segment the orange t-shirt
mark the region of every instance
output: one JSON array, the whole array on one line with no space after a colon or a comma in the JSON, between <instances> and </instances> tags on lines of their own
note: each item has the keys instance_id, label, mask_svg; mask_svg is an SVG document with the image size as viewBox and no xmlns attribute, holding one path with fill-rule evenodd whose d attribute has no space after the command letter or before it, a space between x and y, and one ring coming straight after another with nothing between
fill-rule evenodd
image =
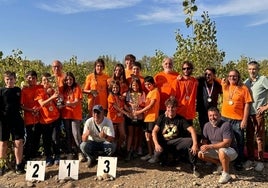
<instances>
[{"instance_id":1,"label":"orange t-shirt","mask_svg":"<svg viewBox=\"0 0 268 188\"><path fill-rule=\"evenodd\" d=\"M43 86L41 85L34 85L36 86L28 87L23 87L21 93L21 105L27 108L33 109L34 108L40 108L40 107L39 103L35 100L35 94L37 89L43 88ZM38 123L39 123L39 114L35 115L31 112L26 110L24 110L24 123L27 127L27 125L32 125Z\"/></svg>"},{"instance_id":2,"label":"orange t-shirt","mask_svg":"<svg viewBox=\"0 0 268 188\"><path fill-rule=\"evenodd\" d=\"M54 101L52 101L50 102L44 106L40 108L40 123L43 124L47 124L51 123L56 120L60 117L60 114L58 108L56 106ZM48 99L49 97L44 88L43 88L36 90L35 100L37 101L42 100L44 101Z\"/></svg>"},{"instance_id":3,"label":"orange t-shirt","mask_svg":"<svg viewBox=\"0 0 268 188\"><path fill-rule=\"evenodd\" d=\"M82 120L82 92L81 87L77 85L74 89L66 92L63 92L63 87L60 88L60 91L63 96L64 103L66 104L66 103L75 101L76 98L79 102L74 106L66 106L61 109L61 116L64 120L65 119Z\"/></svg>"},{"instance_id":4,"label":"orange t-shirt","mask_svg":"<svg viewBox=\"0 0 268 188\"><path fill-rule=\"evenodd\" d=\"M120 97L116 95L110 94L109 93L108 100L108 110L107 117L114 123L120 123L124 121L124 119L123 114L117 111L113 106L114 104L118 104L116 105L119 106L122 110L124 107L124 101L120 99Z\"/></svg>"},{"instance_id":5,"label":"orange t-shirt","mask_svg":"<svg viewBox=\"0 0 268 188\"><path fill-rule=\"evenodd\" d=\"M144 122L155 122L157 119L159 114L160 100L160 96L159 92L157 88L154 88L151 92L150 90L146 96L146 99L145 106L148 106L152 100L155 100L155 102L153 106L146 112L145 111L145 115Z\"/></svg>"},{"instance_id":6,"label":"orange t-shirt","mask_svg":"<svg viewBox=\"0 0 268 188\"><path fill-rule=\"evenodd\" d=\"M96 75L96 78L93 72L86 77L86 79L84 89L87 90L96 90L98 93L96 97L92 97L94 96L92 94L88 94L88 107L90 114L94 105L99 104L100 106L101 104L104 109L107 109L108 87L107 83L107 79L110 77L104 73L100 75Z\"/></svg>"},{"instance_id":7,"label":"orange t-shirt","mask_svg":"<svg viewBox=\"0 0 268 188\"><path fill-rule=\"evenodd\" d=\"M56 76L57 81L57 85L58 87L62 87L63 85L63 81L65 77L65 74L63 73L62 72L60 76Z\"/></svg>"},{"instance_id":8,"label":"orange t-shirt","mask_svg":"<svg viewBox=\"0 0 268 188\"><path fill-rule=\"evenodd\" d=\"M128 91L129 87L126 79L126 82L119 81L120 85L120 94L122 94ZM109 78L107 81L107 85L109 86L111 82L113 79L114 78Z\"/></svg>"},{"instance_id":9,"label":"orange t-shirt","mask_svg":"<svg viewBox=\"0 0 268 188\"><path fill-rule=\"evenodd\" d=\"M166 110L165 102L171 95L175 95L175 92L173 88L172 87L172 82L177 79L178 73L174 72L169 73L161 72L157 74L156 74L154 78L155 82L160 94L160 110Z\"/></svg>"},{"instance_id":10,"label":"orange t-shirt","mask_svg":"<svg viewBox=\"0 0 268 188\"><path fill-rule=\"evenodd\" d=\"M128 70L130 69L125 69L125 75L127 79L130 77L131 77L133 71L131 70L133 69Z\"/></svg>"},{"instance_id":11,"label":"orange t-shirt","mask_svg":"<svg viewBox=\"0 0 268 188\"><path fill-rule=\"evenodd\" d=\"M249 90L246 85L238 86L231 86L233 85L228 86L224 84L222 86L223 91L223 95L222 110L221 112L222 116L228 118L236 120L242 120L243 118L244 112L244 108L246 103L250 103L252 102L252 98Z\"/></svg>"},{"instance_id":12,"label":"orange t-shirt","mask_svg":"<svg viewBox=\"0 0 268 188\"><path fill-rule=\"evenodd\" d=\"M178 105L177 114L178 114L184 117L185 119L190 120L194 119L196 116L196 99L198 82L196 78L192 77L191 77L187 80L183 78L180 80L177 79L173 81L173 85L175 92L175 96L178 101Z\"/></svg>"}]
</instances>

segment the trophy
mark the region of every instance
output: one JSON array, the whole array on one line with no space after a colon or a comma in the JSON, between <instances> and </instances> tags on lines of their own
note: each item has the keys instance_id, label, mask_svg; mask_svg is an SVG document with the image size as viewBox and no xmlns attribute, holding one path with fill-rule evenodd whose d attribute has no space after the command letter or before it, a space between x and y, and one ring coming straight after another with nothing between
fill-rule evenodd
<instances>
[{"instance_id":1,"label":"trophy","mask_svg":"<svg viewBox=\"0 0 268 188\"><path fill-rule=\"evenodd\" d=\"M134 92L132 93L130 93L130 101L132 104L132 110L133 114L137 109L138 111L139 105L139 99L140 93ZM133 116L133 122L137 122L138 118L137 116Z\"/></svg>"},{"instance_id":2,"label":"trophy","mask_svg":"<svg viewBox=\"0 0 268 188\"><path fill-rule=\"evenodd\" d=\"M52 88L48 88L48 90L51 89L53 88L54 92L58 92L59 94L59 89L56 77L54 76L49 77L48 79L51 84ZM62 107L64 105L64 101L62 97L59 95L56 100L56 104L58 108ZM50 93L48 91L46 92Z\"/></svg>"}]
</instances>

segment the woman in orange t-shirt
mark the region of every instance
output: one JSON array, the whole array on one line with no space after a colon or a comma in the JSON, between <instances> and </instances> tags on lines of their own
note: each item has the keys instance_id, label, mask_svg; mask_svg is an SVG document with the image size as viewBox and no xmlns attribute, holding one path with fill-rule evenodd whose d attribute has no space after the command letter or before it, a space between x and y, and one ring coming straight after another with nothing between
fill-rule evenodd
<instances>
[{"instance_id":1,"label":"woman in orange t-shirt","mask_svg":"<svg viewBox=\"0 0 268 188\"><path fill-rule=\"evenodd\" d=\"M94 73L89 74L86 78L85 85L83 91L84 94L85 92L88 96L88 114L90 117L92 113L92 109L94 105L101 105L107 114L107 103L108 93L107 89L108 89L107 83L107 79L110 77L102 71L105 69L105 63L103 59L97 59L95 63L94 64Z\"/></svg>"},{"instance_id":2,"label":"woman in orange t-shirt","mask_svg":"<svg viewBox=\"0 0 268 188\"><path fill-rule=\"evenodd\" d=\"M119 81L112 80L109 86L109 90L110 92L108 98L108 111L107 116L113 123L114 128L115 132L115 136L117 144L117 149L120 153L120 150L126 140L126 135L124 123L124 117L123 115L129 116L128 111L127 113L124 109L125 105L123 97L120 96L120 85Z\"/></svg>"},{"instance_id":3,"label":"woman in orange t-shirt","mask_svg":"<svg viewBox=\"0 0 268 188\"><path fill-rule=\"evenodd\" d=\"M61 116L63 120L65 130L66 134L67 148L68 159L72 160L73 158L72 152L73 140L75 144L75 149L74 153L77 157L77 155L82 155L80 151L81 137L81 130L80 125L82 118L82 106L81 102L82 98L82 91L80 86L76 83L75 78L72 72L67 72L65 78L63 82L63 87L60 88L60 91L63 97L63 100L64 106L61 110Z\"/></svg>"}]
</instances>

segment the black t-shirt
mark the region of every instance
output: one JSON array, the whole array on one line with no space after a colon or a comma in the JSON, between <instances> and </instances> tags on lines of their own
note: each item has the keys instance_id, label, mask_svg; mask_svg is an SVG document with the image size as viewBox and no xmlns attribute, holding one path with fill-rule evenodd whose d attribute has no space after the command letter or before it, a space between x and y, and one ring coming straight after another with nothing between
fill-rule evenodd
<instances>
[{"instance_id":1,"label":"black t-shirt","mask_svg":"<svg viewBox=\"0 0 268 188\"><path fill-rule=\"evenodd\" d=\"M21 102L20 104L21 96L21 90L19 87L9 88L2 87L1 89L0 87L0 107L2 115L7 116L12 116L20 114L21 108Z\"/></svg>"},{"instance_id":2,"label":"black t-shirt","mask_svg":"<svg viewBox=\"0 0 268 188\"><path fill-rule=\"evenodd\" d=\"M186 119L181 116L177 115L173 118L166 117L165 114L163 114L159 116L157 120L156 125L160 127L160 131L158 133L158 138L160 142L162 141L166 141L181 137L189 137L190 135L187 129L187 128L191 126L186 120Z\"/></svg>"}]
</instances>

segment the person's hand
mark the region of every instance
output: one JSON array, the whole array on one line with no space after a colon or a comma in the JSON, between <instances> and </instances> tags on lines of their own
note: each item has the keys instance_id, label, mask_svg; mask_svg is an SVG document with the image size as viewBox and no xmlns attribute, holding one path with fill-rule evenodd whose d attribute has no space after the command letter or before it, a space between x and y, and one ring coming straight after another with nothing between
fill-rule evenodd
<instances>
[{"instance_id":1,"label":"person's hand","mask_svg":"<svg viewBox=\"0 0 268 188\"><path fill-rule=\"evenodd\" d=\"M155 151L158 152L162 152L163 150L163 148L158 144L156 145L155 146Z\"/></svg>"},{"instance_id":2,"label":"person's hand","mask_svg":"<svg viewBox=\"0 0 268 188\"><path fill-rule=\"evenodd\" d=\"M198 147L199 146L195 144L195 145L192 146L191 151L193 155L196 155L197 154L199 149Z\"/></svg>"},{"instance_id":3,"label":"person's hand","mask_svg":"<svg viewBox=\"0 0 268 188\"><path fill-rule=\"evenodd\" d=\"M88 136L90 135L90 131L88 128L82 135L82 141L85 142L88 140Z\"/></svg>"},{"instance_id":4,"label":"person's hand","mask_svg":"<svg viewBox=\"0 0 268 188\"><path fill-rule=\"evenodd\" d=\"M203 145L200 147L200 149L203 153L204 152L209 151L207 150L211 149L211 146L207 144Z\"/></svg>"},{"instance_id":5,"label":"person's hand","mask_svg":"<svg viewBox=\"0 0 268 188\"><path fill-rule=\"evenodd\" d=\"M107 134L104 133L104 130L101 130L99 134L99 137L102 138L106 138Z\"/></svg>"},{"instance_id":6,"label":"person's hand","mask_svg":"<svg viewBox=\"0 0 268 188\"><path fill-rule=\"evenodd\" d=\"M247 125L247 121L246 120L242 120L240 124L240 128L242 129L246 129Z\"/></svg>"},{"instance_id":7,"label":"person's hand","mask_svg":"<svg viewBox=\"0 0 268 188\"><path fill-rule=\"evenodd\" d=\"M266 111L266 107L264 106L259 106L261 107L257 108L257 112L258 114L262 114Z\"/></svg>"}]
</instances>

